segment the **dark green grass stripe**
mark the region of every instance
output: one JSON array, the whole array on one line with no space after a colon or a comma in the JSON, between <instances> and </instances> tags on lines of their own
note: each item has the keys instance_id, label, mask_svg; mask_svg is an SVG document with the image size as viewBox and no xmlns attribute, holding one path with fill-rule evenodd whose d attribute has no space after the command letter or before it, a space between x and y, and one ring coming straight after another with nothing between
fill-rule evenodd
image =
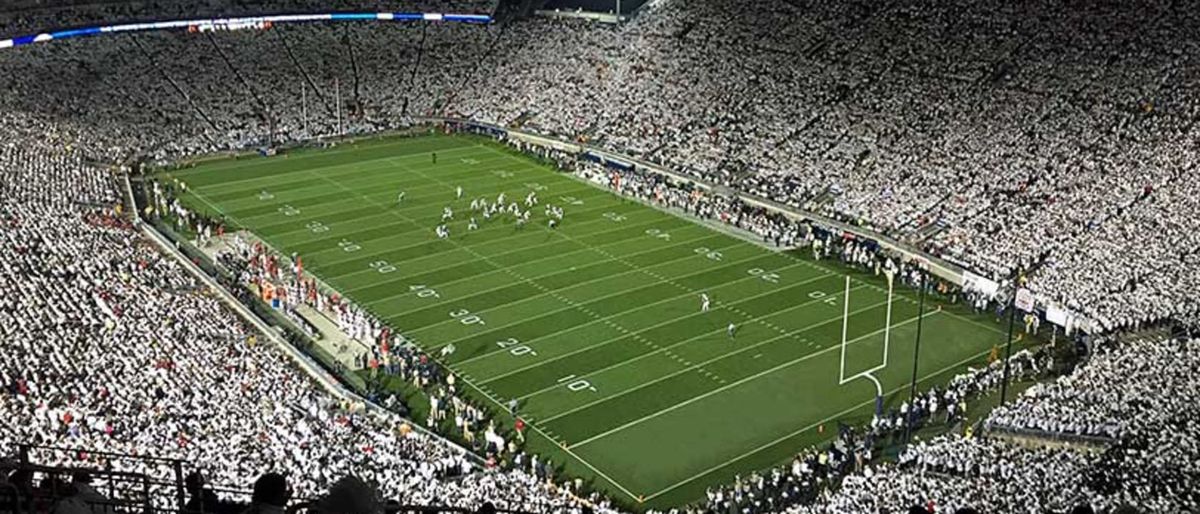
<instances>
[{"instance_id":1,"label":"dark green grass stripe","mask_svg":"<svg viewBox=\"0 0 1200 514\"><path fill-rule=\"evenodd\" d=\"M353 219L347 211L346 204L351 204L358 208L374 207L378 213L395 215L397 213L409 215L419 212L418 217L427 218L432 222L440 222L441 208L450 205L457 207L457 219L461 222L465 222L465 217L470 217L469 199L436 201L430 196L424 200L410 201L407 197L403 205L397 205L392 192L375 193L371 194L358 192L360 199L367 201L367 205L346 197L348 191L340 191L340 194L329 194L329 201L316 206L295 204L285 202L259 207L253 215L243 213L229 212L230 217L246 225L264 227L269 230L273 227L288 226L303 227L308 221L319 221L323 223ZM593 202L592 206L584 209L569 209L566 214L568 219L574 218L578 211L594 211L606 204L615 206L621 204L611 200L609 195L595 194L589 197ZM282 211L287 205L299 210L299 214L294 216L283 216ZM528 209L545 210L543 205ZM483 221L481 214L475 213L478 218ZM266 222L267 217L274 221Z\"/></svg>"},{"instance_id":2,"label":"dark green grass stripe","mask_svg":"<svg viewBox=\"0 0 1200 514\"><path fill-rule=\"evenodd\" d=\"M537 277L536 282L540 288L524 282L513 284L505 288L456 299L455 301L466 302L472 305L505 305L542 295L544 290L556 291L616 275L626 270L621 264L611 261L600 261L580 267L562 270L548 275ZM420 310L412 311L390 317L389 320L400 326L415 330L446 321L444 304L440 303ZM652 258L659 262L665 263L691 256L691 252L686 249L681 252L671 249L665 249L647 253L648 258ZM436 280L427 280L423 282L438 284ZM543 252L536 252L530 256L537 256ZM372 296L364 291L366 297Z\"/></svg>"},{"instance_id":3,"label":"dark green grass stripe","mask_svg":"<svg viewBox=\"0 0 1200 514\"><path fill-rule=\"evenodd\" d=\"M236 181L195 183L193 179L184 179L190 188L203 189L217 195L223 195L249 191L257 192L264 189L271 191L286 191L296 184L309 184L308 175L315 173L325 176L355 179L381 178L394 172L399 177L411 180L408 176L399 173L399 166L396 161L383 161L377 160L369 163L357 162L350 162L328 167L309 169L292 168L282 173L256 174L252 177L243 177ZM476 167L456 164L434 165L430 169L455 170L461 173ZM502 166L500 159L486 159L475 166L481 167Z\"/></svg>"},{"instance_id":4,"label":"dark green grass stripe","mask_svg":"<svg viewBox=\"0 0 1200 514\"><path fill-rule=\"evenodd\" d=\"M489 252L490 247L480 247L479 251L488 253L490 259L500 265L513 268L541 262L540 267L545 268L557 266L568 267L597 263L590 255L577 255L591 250L571 241L556 239L547 241L540 245L522 246L498 253ZM618 248L629 247L639 252L652 252L657 250L645 250L638 241L625 238L620 238L605 243L606 247ZM707 244L718 240L711 232L701 231L689 238L681 240L679 245ZM388 278L371 277L370 285L381 285L393 282L411 281L416 278L412 273ZM447 267L446 262L442 261L432 268L419 267L406 263L401 269L419 269L418 274L437 272ZM478 275L463 275L447 282L435 282L439 286L472 279ZM348 284L351 277L359 276L358 271L337 276L339 281ZM561 259L569 256L573 258Z\"/></svg>"},{"instance_id":5,"label":"dark green grass stripe","mask_svg":"<svg viewBox=\"0 0 1200 514\"><path fill-rule=\"evenodd\" d=\"M595 318L637 308L651 301L648 297L666 299L672 294L670 288L655 288L648 286L642 290L634 289L638 282L628 275L606 279L600 282L586 285L588 290L595 291L597 296L593 300L576 304L565 304L553 297L543 295L499 308L497 312L480 312L486 319L496 320L500 313L518 311L505 318L509 323L492 327L485 327L454 339L446 337L446 329L457 328L453 320L446 322L436 331L442 344L453 344L464 350L454 356L456 362L501 352L494 345L496 341L513 338L534 343L545 337L555 336L567 327L579 327L586 323L593 328L597 326L590 322ZM555 350L547 347L548 340L538 345L538 349ZM636 297L640 303L631 305L626 299Z\"/></svg>"},{"instance_id":6,"label":"dark green grass stripe","mask_svg":"<svg viewBox=\"0 0 1200 514\"><path fill-rule=\"evenodd\" d=\"M406 238L415 234L420 238L433 238L432 228L441 223L440 216L429 213L427 225L408 217L401 219L402 211L381 209L372 206L373 211L367 211L369 218L383 217L394 220L385 225L361 223L361 229L347 232L343 229L334 231L334 225L323 225L327 228L315 233L310 229L302 244L291 244L309 253L313 251L308 245L316 246L323 242L326 249L336 249L335 241L349 240L363 246L387 238ZM477 217L481 228L476 231L465 231L466 220L461 218L468 217L460 214L459 219L446 223L451 227L454 242L469 242L473 244L499 239L525 237L538 231L540 219L535 219L522 231L516 230L516 223L508 216L486 220ZM581 225L595 224L602 221L598 215L613 209L620 210L625 207L600 207L587 215L572 216L556 233L572 230ZM299 221L294 224L289 222L269 225L274 228L259 227L257 231L268 233L274 237L287 240L291 236L304 235L304 228L294 230L293 226L302 226Z\"/></svg>"},{"instance_id":7,"label":"dark green grass stripe","mask_svg":"<svg viewBox=\"0 0 1200 514\"><path fill-rule=\"evenodd\" d=\"M610 259L593 262L590 266L550 277L551 279L536 281L541 289L572 301L584 302L603 299L608 295L629 294L631 288L647 284L646 280L629 269L625 264ZM695 261L700 258L691 249L691 245L674 245L639 254L635 258L643 259L655 266L669 269L683 260ZM681 274L719 274L720 270L697 270L693 268L683 267L670 271ZM517 306L520 301L514 301L483 312L492 312ZM677 290L667 287L658 287L674 295L679 295ZM574 307L559 302L558 309L568 309ZM755 255L750 259L761 260L765 256ZM729 266L738 266L750 261L729 264ZM657 282L652 280L651 285L662 286ZM728 244L728 241L721 241L717 245ZM428 327L417 327L418 330Z\"/></svg>"},{"instance_id":8,"label":"dark green grass stripe","mask_svg":"<svg viewBox=\"0 0 1200 514\"><path fill-rule=\"evenodd\" d=\"M654 414L674 405L721 388L710 381L699 380L700 373L696 370L690 370L612 397L564 417L551 420L546 424L568 441L581 441ZM765 357L747 360L740 355L725 356L704 366L732 383L804 357L822 354L781 338L773 344L760 345L753 350ZM824 323L805 330L807 338L827 341L826 353L836 346L830 346L841 338L841 328L838 323ZM866 328L878 325L862 324L853 321L883 316L884 309L880 307L851 317L849 338L862 337L874 330ZM629 394L633 391L638 391L634 397Z\"/></svg>"},{"instance_id":9,"label":"dark green grass stripe","mask_svg":"<svg viewBox=\"0 0 1200 514\"><path fill-rule=\"evenodd\" d=\"M219 183L198 187L215 200L234 202L244 201L264 190L278 197L286 197L292 199L302 199L313 195L307 193L321 190L318 186L322 181L313 177L308 173L292 173L289 180L283 180L276 176L263 177L263 184L258 187L248 184L238 184L228 185ZM322 176L338 179L354 185L375 182L381 187L385 185L397 187L425 187L434 185L428 181L401 172L396 165L384 162L371 165L365 165L358 163L349 163L342 168L319 171ZM445 168L466 176L472 170L456 166Z\"/></svg>"},{"instance_id":10,"label":"dark green grass stripe","mask_svg":"<svg viewBox=\"0 0 1200 514\"><path fill-rule=\"evenodd\" d=\"M444 185L413 174L406 169L394 166L390 168L352 169L353 174L347 173L345 178L337 178L324 175L316 177L306 174L304 179L293 181L294 188L282 188L275 186L268 188L248 188L216 193L210 191L211 187L199 188L209 198L227 203L235 210L244 209L263 201L257 198L264 190L279 200L274 203L316 200L324 197L329 188L324 179L336 180L347 188L355 190L368 189L388 192L394 195L401 191L408 193L418 190L448 191ZM439 168L446 178L471 187L464 189L464 196L469 199L472 189L476 191L512 184L514 180L498 177L488 170L454 167L450 168ZM529 169L513 172L532 177L538 170ZM408 197L417 198L414 193Z\"/></svg>"},{"instance_id":11,"label":"dark green grass stripe","mask_svg":"<svg viewBox=\"0 0 1200 514\"><path fill-rule=\"evenodd\" d=\"M625 485L656 498L664 492L680 489L680 493L671 495L678 501L700 493L705 483L691 484L701 477L711 480L729 481L737 473L743 473L785 460L790 452L824 438L815 428L822 423L832 426L834 419L855 423L868 421L874 390L866 381L855 381L842 386L837 385L837 355L830 353L786 368L786 372L771 374L688 405L681 404L672 412L573 450L602 466L612 466L622 451L643 454L670 455L703 442L706 437L687 428L699 425L725 435L704 458L670 463L649 458L639 474L623 476ZM922 352L921 381L927 385L932 377L946 375L985 354L975 347L948 352L934 348L932 353ZM897 362L897 366L887 367L879 378L885 385L885 401L894 407L904 395L896 394L907 388L909 363ZM938 328L951 317L931 315L926 322ZM677 434L667 445L660 435L664 433ZM910 324L900 328L906 338L912 334ZM686 483L691 492L681 490Z\"/></svg>"},{"instance_id":12,"label":"dark green grass stripe","mask_svg":"<svg viewBox=\"0 0 1200 514\"><path fill-rule=\"evenodd\" d=\"M343 257L348 252L335 244L342 240L349 240L363 247L394 247L402 243L412 243L413 235L426 233L407 228L399 232L397 227L401 223L390 223L390 225L376 226L345 234L340 237L318 238L308 238L307 243L288 244L305 256L317 257L329 253ZM493 231L509 231L509 237L489 238L473 248L491 257L502 257L510 253L532 251L557 251L556 246L570 241L560 238L548 238L546 233L532 229L519 230L513 225L482 226L478 232ZM586 234L612 233L630 231L630 227L614 228L605 219L572 223L571 231ZM468 233L470 243L474 244L476 232ZM341 259L331 258L328 264L335 264Z\"/></svg>"},{"instance_id":13,"label":"dark green grass stripe","mask_svg":"<svg viewBox=\"0 0 1200 514\"><path fill-rule=\"evenodd\" d=\"M733 314L720 309L703 314L693 314L692 317L713 318L698 323L693 319L687 320L701 328L706 328L709 332L690 332L694 334L706 334L712 337L703 338L697 335L685 346L675 348L675 352L690 361L703 364L748 352L757 352L759 347L769 344L783 344L802 349L803 343L810 341L811 335L806 332L828 325L840 328L840 307L827 306L818 300L811 300L806 303L795 304L772 315L795 315L796 309L802 309L814 320L804 328L785 335L776 333L768 327L756 324L746 324L739 331L733 345L724 332L725 323L735 318ZM646 385L645 381L638 381L626 385L632 389L609 388L597 398L590 401L605 401L619 394L625 394ZM676 335L677 329L688 331L696 329L690 325L669 326L659 325L652 327L660 332L653 337L667 340ZM580 405L577 398L572 398L567 405L560 405L555 408L565 416L572 413L568 408L581 410L589 404ZM880 308L879 301L851 310L852 317ZM834 277L826 276L818 283L813 283L813 288L823 287L823 283L827 283ZM601 380L610 373L606 370L600 374ZM821 309L822 313L814 313L812 309ZM648 375L659 379L662 375Z\"/></svg>"},{"instance_id":14,"label":"dark green grass stripe","mask_svg":"<svg viewBox=\"0 0 1200 514\"><path fill-rule=\"evenodd\" d=\"M317 171L367 163L378 160L398 158L405 158L418 162L430 157L419 153L405 153L408 155L399 155L386 151L358 151L348 149L344 151L335 150L293 158L290 154L282 157L260 159L256 158L234 161L224 161L230 164L224 165L218 161L207 163L196 170L167 172L168 176L178 177L196 185L219 183L234 185L245 184L269 177L276 179L298 172ZM444 156L451 159L461 158L459 154L476 155L480 147L473 143L465 144L463 140L441 143L428 147L423 151L439 151L439 157ZM245 169L254 169L255 177L247 179Z\"/></svg>"},{"instance_id":15,"label":"dark green grass stripe","mask_svg":"<svg viewBox=\"0 0 1200 514\"><path fill-rule=\"evenodd\" d=\"M495 248L496 239L469 239L452 244L444 240L431 238L427 241L378 252L362 250L329 262L319 259L309 258L321 272L338 278L341 283L352 285L363 282L374 285L384 285L392 281L392 277L377 277L377 272L370 267L370 263L382 260L390 262L403 270L426 267L443 267L477 259L476 253L486 253ZM532 256L548 251L568 252L583 247L579 240L562 239L552 232L528 228L524 231L513 231L530 249L517 251ZM512 262L512 255L492 253L504 262ZM503 233L506 229L500 228L501 241L511 241L513 236ZM376 244L375 248L385 248L389 246ZM346 293L355 293L355 289Z\"/></svg>"},{"instance_id":16,"label":"dark green grass stripe","mask_svg":"<svg viewBox=\"0 0 1200 514\"><path fill-rule=\"evenodd\" d=\"M668 350L680 353L679 346L710 336L715 336L724 343L726 324L737 315L720 307L706 313L700 312L695 298L683 296L675 304L687 310L655 309L660 315L637 313L618 322L634 331L629 337L589 347L544 360L514 373L480 373L481 375L498 377L483 382L493 385L496 390L512 396L527 396L536 391L545 391L547 374L565 370L582 377L588 377L601 370L607 371L613 367L607 360L620 355L618 362L631 363L641 356ZM834 275L813 276L808 283L795 285L796 289L814 289L837 280ZM751 296L729 303L733 306L756 301L760 296ZM752 331L742 333L742 341L755 342L756 334ZM632 335L654 342L658 346L648 347ZM768 331L764 330L765 338L775 337ZM607 348L623 344L624 348ZM723 287L717 286L713 291L721 291ZM607 358L601 354L614 353Z\"/></svg>"},{"instance_id":17,"label":"dark green grass stripe","mask_svg":"<svg viewBox=\"0 0 1200 514\"><path fill-rule=\"evenodd\" d=\"M238 201L223 201L222 206L230 215L243 219L250 220L277 212L281 206L290 205L319 214L329 214L331 206L336 206L339 202L344 201L348 193L362 194L391 207L396 206L397 191L409 192L414 188L400 189L385 183L374 182L355 186L344 185L335 191L330 191L327 182L324 189L316 190L314 195L296 196L274 194L272 198L265 200L258 199L259 191L249 191L245 193L246 198ZM417 188L422 191L430 190L421 194L407 194L402 209L411 209L415 206L442 206L456 204L465 208L472 198L478 198L464 191L464 198L457 200L453 197L453 189L446 190L440 184L429 183ZM564 192L599 198L601 194L583 184L574 183L572 187ZM464 180L469 180L473 183L488 182L472 172L464 174ZM199 193L217 204L202 188ZM325 183L325 177L320 177L319 182Z\"/></svg>"},{"instance_id":18,"label":"dark green grass stripe","mask_svg":"<svg viewBox=\"0 0 1200 514\"><path fill-rule=\"evenodd\" d=\"M469 148L478 147L477 141L466 138L446 136L432 136L417 138L398 138L364 141L349 145L343 144L336 148L304 148L294 149L286 153L286 158L237 157L230 159L216 159L205 161L196 168L176 172L188 175L198 174L205 177L217 172L239 171L250 168L272 171L282 171L290 168L324 166L331 162L356 161L361 156L369 156L374 152L381 152L381 157L410 154L428 156L422 152L455 148ZM403 147L404 153L395 153ZM228 180L223 175L219 180Z\"/></svg>"},{"instance_id":19,"label":"dark green grass stripe","mask_svg":"<svg viewBox=\"0 0 1200 514\"><path fill-rule=\"evenodd\" d=\"M653 283L640 287L629 285L641 282L633 273L625 273L614 278L621 280L611 285L615 292L607 293L609 284L589 284L587 288L582 290L587 295L575 304L560 308L559 311L578 307L586 310L592 320L585 324L573 327L571 331L593 327L599 324L613 324L636 333L645 326L662 320L657 317L648 317L642 322L647 325L627 324L624 319L609 320L605 323L605 318L615 318L620 314L635 312L648 312L646 308L665 301L690 305L689 312L695 312L698 300L688 293L680 294L678 290L659 283ZM558 326L545 319L543 333L532 335L526 333L521 337L513 336L542 352L541 359L550 358L579 349L581 344L586 344L586 339L566 337L561 339L567 343L553 344L560 339L552 337L568 326ZM509 326L496 328L473 339L464 339L462 347L488 346L488 340L510 327ZM490 351L479 353L473 351L455 360L459 362L494 355L500 355L506 350L491 347ZM719 276L725 268L696 271L692 270L690 276ZM761 255L739 263L733 263L728 266L753 265L754 260L766 257ZM555 311L535 319L551 318L559 312ZM564 289L560 294L565 296L571 293ZM608 342L597 342L601 347ZM687 267L680 270L687 273Z\"/></svg>"},{"instance_id":20,"label":"dark green grass stripe","mask_svg":"<svg viewBox=\"0 0 1200 514\"><path fill-rule=\"evenodd\" d=\"M464 227L467 221L460 219L450 223L452 237L472 248L499 243L507 245L544 244L548 233L558 240L562 237L556 234L579 232L583 238L595 232L603 232L605 225L612 225L599 215L605 212L623 212L627 206L601 207L585 213L573 213L556 232L540 231L539 219L535 219L522 230L517 230L515 222L509 217L486 220L477 217L481 229L467 232ZM337 253L339 241L350 241L364 247L369 246L376 247L422 239L433 239L432 229L438 221L435 216L429 227L414 227L407 221L395 221L384 224L361 223L359 230L335 230L334 225L323 225L330 228L314 235L310 229L308 237L288 245L305 255L314 255L328 251ZM294 230L280 231L281 225L275 225L275 230L256 230L271 234L275 238L287 241L289 234L299 237L305 233ZM380 217L395 219L395 213L389 211L381 212L375 207L375 214L369 214L365 219ZM643 213L636 213L629 216L646 217L651 221L641 222L637 226L650 223L661 223L661 218Z\"/></svg>"},{"instance_id":21,"label":"dark green grass stripe","mask_svg":"<svg viewBox=\"0 0 1200 514\"><path fill-rule=\"evenodd\" d=\"M532 271L544 272L545 268L561 267L565 269L570 267L587 265L596 262L586 253L587 249L580 248L573 251L552 251L547 245L514 250L504 253L491 253L491 258L496 262L519 269L534 266L542 270L531 269L522 272L528 273ZM418 272L386 278L382 283L378 277L367 278L369 284L378 285L394 283L411 284L431 284L437 287L443 287L470 280L484 275L462 275L447 281L432 282L429 274L441 271L448 267L444 262L431 269L417 268ZM714 239L713 235L705 230L701 230L699 239L683 241L679 244L689 245L694 241L698 244L710 244ZM629 247L635 249L634 241L625 238L605 243L615 248ZM337 281L340 290L347 291L350 283L347 274L333 278ZM369 295L354 295L368 299L372 302L394 298L396 295L379 298ZM401 271L415 268L411 266L402 266ZM385 313L393 311L381 307L380 312ZM490 272L489 275L504 272ZM378 282L369 282L373 278ZM526 252L534 254L528 256ZM359 283L356 279L353 283Z\"/></svg>"},{"instance_id":22,"label":"dark green grass stripe","mask_svg":"<svg viewBox=\"0 0 1200 514\"><path fill-rule=\"evenodd\" d=\"M444 315L445 309L455 302L468 302L487 305L477 296L490 293L494 290L512 286L517 279L504 270L496 270L484 274L460 277L448 282L437 283L435 287L441 292L441 299L435 302L426 302L415 308L410 301L403 301L402 297L410 293L406 292L368 300L372 311L384 316L390 313L403 313L416 309L432 309ZM555 281L542 282L547 276L570 275L581 284L587 282L584 278L593 274L595 269L611 265L611 261L596 261L589 255L582 255L583 249L571 252L556 254L543 254L535 259L512 263L508 266L514 271L551 288L557 288ZM682 243L688 245L707 242L726 243L712 234L701 234L696 240ZM629 240L613 242L614 245L631 245ZM409 278L407 282L425 285L423 281ZM407 328L411 325L399 324ZM591 280L598 280L604 277L598 277Z\"/></svg>"},{"instance_id":23,"label":"dark green grass stripe","mask_svg":"<svg viewBox=\"0 0 1200 514\"><path fill-rule=\"evenodd\" d=\"M517 230L511 225L505 226L503 221L499 221L494 225L451 240L436 239L428 230L423 238L419 231L414 239L428 238L432 242L444 248L469 249L480 252L494 252L497 245L505 242L520 243L531 246L550 243L554 240L563 240L578 245L590 246L601 245L617 239L637 237L650 226L664 226L656 219L636 225L621 225L618 230L603 230L604 224L587 222L569 226L565 223L562 228L552 231L538 225L531 224L523 230ZM341 274L364 269L358 265L373 260L379 256L388 254L383 252L360 253L360 251L344 258L327 262L330 272ZM566 235L572 231L580 228L581 233L578 237ZM354 262L358 264L343 266L344 262ZM382 247L387 245L376 244L372 247ZM396 251L403 251L405 247L399 247ZM406 235L400 239L409 240ZM399 263L401 259L392 258ZM679 220L672 223L684 223ZM329 246L334 247L333 241ZM359 239L352 239L357 243Z\"/></svg>"},{"instance_id":24,"label":"dark green grass stripe","mask_svg":"<svg viewBox=\"0 0 1200 514\"><path fill-rule=\"evenodd\" d=\"M636 302L637 309L624 313L613 321L624 326L632 326L637 327L660 323L664 318L671 319L670 315L663 314L672 310L662 305L655 305L642 302ZM543 358L552 358L577 347L582 341L577 339L571 341L568 347L550 345L543 341L530 341L538 343L537 347ZM670 305L686 305L686 313L694 313L698 305L698 299L690 293L683 293L671 299ZM697 271L695 266L689 266L683 262L674 262L667 266L662 266L675 274L682 275L692 273L710 273L713 271L702 267ZM727 265L734 266L743 265L753 259L762 258L757 249L746 246L733 247L731 257L740 252L736 250L750 250L748 255ZM578 291L584 295L579 301L598 298L607 291L590 289ZM482 369L480 376L490 376L500 371L500 369ZM621 276L638 277L632 271L628 271ZM721 285L710 291L717 293L727 285ZM695 262L699 257L691 257L689 262ZM498 364L512 361L490 361ZM617 293L623 292L618 288ZM571 293L564 290L564 294ZM635 321L632 325L628 321ZM610 285L605 283L606 288Z\"/></svg>"}]
</instances>

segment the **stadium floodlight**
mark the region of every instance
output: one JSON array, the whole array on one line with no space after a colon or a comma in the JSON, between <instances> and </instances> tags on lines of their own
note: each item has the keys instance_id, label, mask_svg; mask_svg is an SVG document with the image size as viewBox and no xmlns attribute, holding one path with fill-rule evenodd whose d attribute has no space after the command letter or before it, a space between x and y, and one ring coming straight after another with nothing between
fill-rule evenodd
<instances>
[{"instance_id":1,"label":"stadium floodlight","mask_svg":"<svg viewBox=\"0 0 1200 514\"><path fill-rule=\"evenodd\" d=\"M888 283L885 326L883 330L883 353L881 363L868 369L849 376L846 375L846 356L849 343L847 339L850 297L850 276L845 276L845 289L843 297L844 308L839 371L839 385L843 385L857 379L866 379L873 383L876 389L875 406L875 411L878 416L882 411L883 388L879 380L873 374L887 367L889 359L889 352L892 308L894 288L894 273L889 271L886 275Z\"/></svg>"},{"instance_id":2,"label":"stadium floodlight","mask_svg":"<svg viewBox=\"0 0 1200 514\"><path fill-rule=\"evenodd\" d=\"M493 20L490 15L478 14L432 13L365 12L361 13L335 13L283 14L237 17L167 20L149 22L117 24L60 30L50 30L9 39L0 40L0 50L32 44L80 37L133 32L172 30L186 30L190 32L205 32L217 30L266 29L276 24L289 23L379 21L410 22L424 21L431 22L450 22L472 24L490 24Z\"/></svg>"}]
</instances>

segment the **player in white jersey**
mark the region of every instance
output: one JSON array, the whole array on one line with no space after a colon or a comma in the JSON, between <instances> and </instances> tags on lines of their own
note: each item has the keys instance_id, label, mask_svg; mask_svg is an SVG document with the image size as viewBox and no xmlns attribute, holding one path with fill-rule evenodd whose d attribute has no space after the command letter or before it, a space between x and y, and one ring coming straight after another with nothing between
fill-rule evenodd
<instances>
[{"instance_id":1,"label":"player in white jersey","mask_svg":"<svg viewBox=\"0 0 1200 514\"><path fill-rule=\"evenodd\" d=\"M729 338L732 339L735 337L736 331L736 326L734 323L730 322L727 327L727 333Z\"/></svg>"},{"instance_id":2,"label":"player in white jersey","mask_svg":"<svg viewBox=\"0 0 1200 514\"><path fill-rule=\"evenodd\" d=\"M443 224L438 226L435 231L438 237L443 239L448 238L449 232L447 226Z\"/></svg>"},{"instance_id":3,"label":"player in white jersey","mask_svg":"<svg viewBox=\"0 0 1200 514\"><path fill-rule=\"evenodd\" d=\"M524 203L528 207L536 206L538 202L536 196L536 192L530 192L527 196Z\"/></svg>"},{"instance_id":4,"label":"player in white jersey","mask_svg":"<svg viewBox=\"0 0 1200 514\"><path fill-rule=\"evenodd\" d=\"M499 193L497 197L496 204L501 205L503 205L505 200L505 195L503 192Z\"/></svg>"},{"instance_id":5,"label":"player in white jersey","mask_svg":"<svg viewBox=\"0 0 1200 514\"><path fill-rule=\"evenodd\" d=\"M453 218L453 213L450 207L446 206L444 208L441 220L444 222Z\"/></svg>"},{"instance_id":6,"label":"player in white jersey","mask_svg":"<svg viewBox=\"0 0 1200 514\"><path fill-rule=\"evenodd\" d=\"M471 217L469 221L468 228L468 230L476 230L478 229L478 225L475 218Z\"/></svg>"},{"instance_id":7,"label":"player in white jersey","mask_svg":"<svg viewBox=\"0 0 1200 514\"><path fill-rule=\"evenodd\" d=\"M463 188L460 186L456 186L456 199L461 199L463 195Z\"/></svg>"},{"instance_id":8,"label":"player in white jersey","mask_svg":"<svg viewBox=\"0 0 1200 514\"><path fill-rule=\"evenodd\" d=\"M402 205L405 197L405 192L402 191L398 193L397 199L397 203L398 205Z\"/></svg>"},{"instance_id":9,"label":"player in white jersey","mask_svg":"<svg viewBox=\"0 0 1200 514\"><path fill-rule=\"evenodd\" d=\"M479 210L479 200L477 199L473 199L470 204L470 210L475 211Z\"/></svg>"},{"instance_id":10,"label":"player in white jersey","mask_svg":"<svg viewBox=\"0 0 1200 514\"><path fill-rule=\"evenodd\" d=\"M710 305L710 299L706 293L700 293L701 305L701 312L705 312L709 311Z\"/></svg>"}]
</instances>

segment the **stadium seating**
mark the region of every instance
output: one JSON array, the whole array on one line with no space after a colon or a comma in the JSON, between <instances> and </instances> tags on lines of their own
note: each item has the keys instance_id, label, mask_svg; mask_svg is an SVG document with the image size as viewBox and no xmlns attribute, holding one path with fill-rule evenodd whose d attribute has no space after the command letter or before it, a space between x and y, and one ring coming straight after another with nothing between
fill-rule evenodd
<instances>
[{"instance_id":1,"label":"stadium seating","mask_svg":"<svg viewBox=\"0 0 1200 514\"><path fill-rule=\"evenodd\" d=\"M15 455L23 443L187 460L214 484L238 488L269 472L286 471L295 497L318 499L351 475L377 484L381 496L398 504L469 511L489 507L536 512L615 511L610 500L574 489L542 461L520 454L504 470L491 470L449 443L416 431L400 433L401 417L345 409L269 344L246 345L253 331L175 262L149 244L116 206L125 204L116 180L131 162L166 163L179 158L312 139L338 130L356 135L406 127L434 117L466 118L587 143L893 236L1001 281L1020 269L1042 304L1071 308L1107 335L1167 320L1193 324L1200 315L1196 168L1196 13L1183 3L1149 1L1102 8L1044 1L1035 19L1016 7L964 2L737 2L662 0L647 3L626 26L528 18L491 26L313 25L202 35L173 32L83 39L0 50L0 293L0 455ZM915 444L893 464L855 466L860 440L896 431L888 420L833 446L802 453L787 467L770 470L711 494L695 511L871 512L916 504L952 510L1064 512L1083 502L1111 512L1128 503L1151 513L1200 509L1196 395L1197 341L1157 338L1127 343L1105 337L1093 359L1052 384L1038 386L987 419L993 427L1106 438L1113 446L1095 455L955 435ZM0 34L11 36L59 25L160 17L328 9L328 3L291 0L248 9L235 2L108 2L51 9L32 6L0 17ZM33 492L23 471L64 478L76 468L72 495L94 480L173 475L169 467L144 464L101 468L79 454L53 453L0 484L0 510L48 512L67 485L53 478ZM799 227L736 203L695 204L680 190L667 192L671 205L704 217L735 210L737 227L783 245L803 240ZM910 404L924 412L956 403L964 390L994 386L995 372L984 370ZM427 9L493 12L494 2L379 4L348 1L335 9ZM648 195L656 179L630 174L631 194ZM146 498L101 507L103 511L144 510ZM1045 368L1044 356L1021 355L1024 366Z\"/></svg>"}]
</instances>

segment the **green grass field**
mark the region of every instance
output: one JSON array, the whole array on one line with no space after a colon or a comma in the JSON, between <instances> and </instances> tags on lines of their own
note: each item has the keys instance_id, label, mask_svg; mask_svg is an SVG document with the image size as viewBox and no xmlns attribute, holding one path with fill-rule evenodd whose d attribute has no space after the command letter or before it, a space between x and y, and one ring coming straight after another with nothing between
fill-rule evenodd
<instances>
[{"instance_id":1,"label":"green grass field","mask_svg":"<svg viewBox=\"0 0 1200 514\"><path fill-rule=\"evenodd\" d=\"M848 311L845 367L847 376L876 367L889 406L908 397L918 309L915 291L898 285L889 313L886 280L803 255L774 251L684 218L617 196L477 137L432 136L372 141L275 157L211 161L186 171L165 174L187 182L194 208L216 213L262 237L280 251L299 253L310 271L433 353L451 343L457 350L444 362L498 410L514 397L534 429L529 445L628 505L671 506L701 499L705 487L788 460L797 451L836 435L836 421L855 423L870 420L876 387L864 378L839 385L844 310ZM990 320L931 299L925 307L919 371L923 385L940 384L967 366L983 364L991 347L1003 341L1003 329ZM530 190L541 200L530 224L519 231L510 216L486 221L468 209L471 198L505 195L519 203ZM566 217L558 230L546 227L545 204L563 206ZM433 234L445 205L455 210L448 240ZM710 312L700 312L700 293L713 298ZM465 229L472 213L481 221L479 231ZM455 200L455 186L466 189L463 199ZM848 306L845 300L846 276L851 277ZM734 338L726 334L730 322L738 326ZM885 338L890 339L886 367L883 354Z\"/></svg>"}]
</instances>

